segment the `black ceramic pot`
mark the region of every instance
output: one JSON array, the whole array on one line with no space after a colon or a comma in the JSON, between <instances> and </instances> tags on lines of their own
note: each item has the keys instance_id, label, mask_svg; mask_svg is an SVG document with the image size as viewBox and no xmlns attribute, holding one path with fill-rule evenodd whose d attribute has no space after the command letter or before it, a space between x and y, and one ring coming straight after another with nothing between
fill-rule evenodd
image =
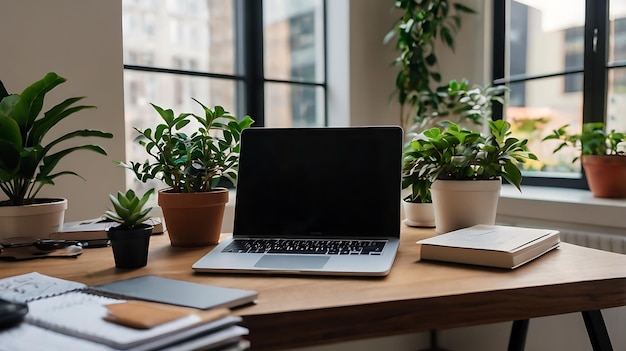
<instances>
[{"instance_id":1,"label":"black ceramic pot","mask_svg":"<svg viewBox=\"0 0 626 351\"><path fill-rule=\"evenodd\" d=\"M111 243L116 267L121 268L137 268L146 266L147 262L149 243L152 230L152 225L142 224L132 229L121 228L118 226L107 229L107 236Z\"/></svg>"}]
</instances>

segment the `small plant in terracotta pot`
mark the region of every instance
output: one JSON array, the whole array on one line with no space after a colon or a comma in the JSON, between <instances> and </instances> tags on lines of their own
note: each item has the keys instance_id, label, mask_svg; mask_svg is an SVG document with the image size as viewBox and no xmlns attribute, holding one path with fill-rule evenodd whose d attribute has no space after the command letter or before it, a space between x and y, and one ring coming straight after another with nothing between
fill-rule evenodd
<instances>
[{"instance_id":1,"label":"small plant in terracotta pot","mask_svg":"<svg viewBox=\"0 0 626 351\"><path fill-rule=\"evenodd\" d=\"M582 130L578 133L568 132L569 125L565 125L555 130L542 140L558 140L562 142L554 149L555 153L566 147L573 147L580 150L580 154L573 158L572 162L580 159L590 190L595 197L606 198L626 198L626 155L623 144L626 140L626 133L614 131L607 132L603 122L591 122L582 124Z\"/></svg>"},{"instance_id":2,"label":"small plant in terracotta pot","mask_svg":"<svg viewBox=\"0 0 626 351\"><path fill-rule=\"evenodd\" d=\"M113 208L112 210L107 210L104 215L106 218L120 224L107 229L107 235L111 243L116 267L121 268L137 268L145 266L147 262L149 243L152 230L152 225L143 223L149 218L152 207L144 207L155 189L149 189L140 199L131 188L124 193L118 191L117 196L109 195Z\"/></svg>"},{"instance_id":3,"label":"small plant in terracotta pot","mask_svg":"<svg viewBox=\"0 0 626 351\"><path fill-rule=\"evenodd\" d=\"M222 106L208 107L194 99L204 110L204 116L181 112L177 117L171 109L164 109L156 105L152 105L162 119L162 123L144 130L135 129L140 134L137 140L145 149L150 158L143 162L130 162L122 165L132 170L140 181L145 182L152 179L159 179L169 187L158 191L158 203L162 210L172 246L195 246L218 244L225 205L228 200L228 189L218 186L223 178L230 180L232 184L236 184L240 145L240 138L242 130L251 126L254 121L248 115L240 120L224 110ZM199 126L189 134L183 131L184 127L189 126L193 119Z\"/></svg>"}]
</instances>

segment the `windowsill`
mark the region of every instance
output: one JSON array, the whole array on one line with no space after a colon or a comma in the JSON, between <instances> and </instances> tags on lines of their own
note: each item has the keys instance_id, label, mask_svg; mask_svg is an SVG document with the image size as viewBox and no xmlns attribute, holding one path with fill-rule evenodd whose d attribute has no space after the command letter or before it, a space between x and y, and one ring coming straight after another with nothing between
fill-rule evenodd
<instances>
[{"instance_id":1,"label":"windowsill","mask_svg":"<svg viewBox=\"0 0 626 351\"><path fill-rule=\"evenodd\" d=\"M603 199L593 197L590 192L586 190L529 186L524 186L521 193L513 186L503 184L499 201L497 221L500 223L547 227L553 227L561 229L569 229L625 235L626 221L626 199ZM223 232L232 232L232 224L234 213L235 191L231 189L223 224Z\"/></svg>"},{"instance_id":2,"label":"windowsill","mask_svg":"<svg viewBox=\"0 0 626 351\"><path fill-rule=\"evenodd\" d=\"M626 228L626 199L605 199L593 197L588 190L543 187L533 186L523 186L521 193L513 185L503 185L498 207L497 222L525 225L545 225L582 230L591 230L624 235L624 228Z\"/></svg>"}]
</instances>

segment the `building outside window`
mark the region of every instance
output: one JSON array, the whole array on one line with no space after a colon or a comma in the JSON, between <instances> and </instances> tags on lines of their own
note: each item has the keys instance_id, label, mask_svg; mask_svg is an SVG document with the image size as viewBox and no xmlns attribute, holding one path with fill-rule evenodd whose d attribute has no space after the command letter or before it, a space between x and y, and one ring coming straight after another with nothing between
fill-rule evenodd
<instances>
[{"instance_id":1,"label":"building outside window","mask_svg":"<svg viewBox=\"0 0 626 351\"><path fill-rule=\"evenodd\" d=\"M586 188L579 163L572 163L576 150L564 150L556 154L552 152L558 142L540 142L544 137L562 125L569 124L573 131L580 130L583 122L604 121L609 129L626 131L626 2L614 0L494 0L494 83L506 84L511 90L501 116L512 123L516 135L530 139L529 147L538 155L540 162L528 164L525 171L525 184Z\"/></svg>"},{"instance_id":2,"label":"building outside window","mask_svg":"<svg viewBox=\"0 0 626 351\"><path fill-rule=\"evenodd\" d=\"M133 141L137 134L134 128L143 129L156 125L160 117L149 103L173 109L175 113L191 112L201 114L202 110L192 97L209 106L220 105L238 117L248 114L256 121L255 125L273 127L313 127L326 125L325 0L123 0L123 25L126 140L127 140L127 160L142 161L146 158L145 150ZM129 170L126 183L136 188L142 188ZM161 187L160 183L149 186Z\"/></svg>"}]
</instances>

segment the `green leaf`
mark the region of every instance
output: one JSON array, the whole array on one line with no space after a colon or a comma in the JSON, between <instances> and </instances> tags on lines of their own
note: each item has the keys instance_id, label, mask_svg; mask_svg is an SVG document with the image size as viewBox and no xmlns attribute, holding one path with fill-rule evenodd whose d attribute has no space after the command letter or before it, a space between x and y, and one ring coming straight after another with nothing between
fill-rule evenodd
<instances>
[{"instance_id":1,"label":"green leaf","mask_svg":"<svg viewBox=\"0 0 626 351\"><path fill-rule=\"evenodd\" d=\"M19 126L16 121L4 115L0 114L0 141L1 141L11 146L13 149L18 150L21 148L22 143L22 139L21 132Z\"/></svg>"},{"instance_id":2,"label":"green leaf","mask_svg":"<svg viewBox=\"0 0 626 351\"><path fill-rule=\"evenodd\" d=\"M66 79L57 75L56 73L50 72L41 79L28 87L20 94L20 98L15 105L12 112L13 118L18 124L22 130L30 130L36 118L41 111L46 94L58 85L66 81Z\"/></svg>"},{"instance_id":3,"label":"green leaf","mask_svg":"<svg viewBox=\"0 0 626 351\"><path fill-rule=\"evenodd\" d=\"M63 102L55 106L44 114L43 118L35 121L32 126L32 131L30 134L26 145L33 145L40 144L43 139L49 130L59 123L60 121L81 110L95 108L95 106L88 106L80 105L82 106L69 107L74 103L82 99L82 97L68 98Z\"/></svg>"}]
</instances>

